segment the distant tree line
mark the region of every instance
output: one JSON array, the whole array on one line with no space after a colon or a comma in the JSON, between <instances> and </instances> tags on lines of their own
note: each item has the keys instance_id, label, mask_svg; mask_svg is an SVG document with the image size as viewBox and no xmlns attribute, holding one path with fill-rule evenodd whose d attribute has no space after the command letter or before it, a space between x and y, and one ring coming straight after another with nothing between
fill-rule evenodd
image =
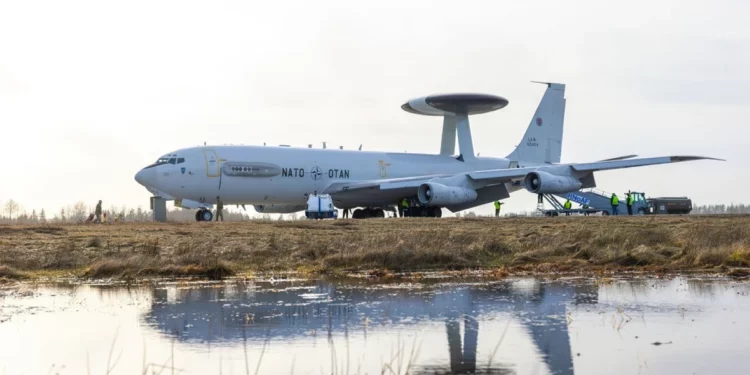
<instances>
[{"instance_id":1,"label":"distant tree line","mask_svg":"<svg viewBox=\"0 0 750 375\"><path fill-rule=\"evenodd\" d=\"M720 204L718 205L694 205L691 213L694 214L750 214L750 205L742 204L732 204L728 205Z\"/></svg>"},{"instance_id":2,"label":"distant tree line","mask_svg":"<svg viewBox=\"0 0 750 375\"><path fill-rule=\"evenodd\" d=\"M72 205L65 206L57 212L51 214L43 209L38 210L34 209L29 212L13 199L0 203L0 223L15 223L24 224L47 223L84 223L95 210L95 205L89 205L80 201ZM152 220L152 210L139 207L135 208L110 206L109 208L102 207L102 212L106 217L107 222L147 222ZM167 221L180 222L195 221L195 210L186 210L177 208L167 210ZM241 211L233 211L225 209L223 215L225 221L239 221L251 219L249 213ZM263 219L271 219L270 215L262 215ZM295 215L285 215L291 218Z\"/></svg>"}]
</instances>

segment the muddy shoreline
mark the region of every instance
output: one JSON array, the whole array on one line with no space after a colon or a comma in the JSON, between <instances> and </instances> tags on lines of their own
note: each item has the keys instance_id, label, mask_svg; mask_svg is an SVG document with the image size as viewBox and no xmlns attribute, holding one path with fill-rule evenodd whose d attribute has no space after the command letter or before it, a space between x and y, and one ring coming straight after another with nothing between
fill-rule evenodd
<instances>
[{"instance_id":1,"label":"muddy shoreline","mask_svg":"<svg viewBox=\"0 0 750 375\"><path fill-rule=\"evenodd\" d=\"M98 279L185 278L221 279L232 276L243 277L278 274L395 277L421 278L423 274L436 272L461 278L473 275L489 278L512 276L612 276L628 274L660 275L686 273L698 273L746 277L750 268L750 216L695 216L518 218L510 219L473 218L309 221L253 221L229 223L123 223L116 225L0 225L0 280L30 280L64 278Z\"/></svg>"}]
</instances>

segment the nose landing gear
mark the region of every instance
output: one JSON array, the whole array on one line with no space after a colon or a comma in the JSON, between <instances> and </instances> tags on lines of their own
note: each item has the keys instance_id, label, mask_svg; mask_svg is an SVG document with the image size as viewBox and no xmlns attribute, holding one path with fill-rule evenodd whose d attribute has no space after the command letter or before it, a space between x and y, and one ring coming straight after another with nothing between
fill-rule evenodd
<instances>
[{"instance_id":1,"label":"nose landing gear","mask_svg":"<svg viewBox=\"0 0 750 375\"><path fill-rule=\"evenodd\" d=\"M206 209L199 209L196 213L195 217L198 222L202 221L206 221L209 222L213 219L213 215L211 211Z\"/></svg>"}]
</instances>

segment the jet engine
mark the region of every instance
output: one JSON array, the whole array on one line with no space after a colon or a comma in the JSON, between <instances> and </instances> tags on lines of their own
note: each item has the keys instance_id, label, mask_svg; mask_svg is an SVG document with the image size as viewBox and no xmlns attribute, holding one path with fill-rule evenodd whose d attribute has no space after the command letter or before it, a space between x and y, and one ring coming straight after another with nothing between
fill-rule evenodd
<instances>
[{"instance_id":1,"label":"jet engine","mask_svg":"<svg viewBox=\"0 0 750 375\"><path fill-rule=\"evenodd\" d=\"M478 196L475 190L468 188L453 186L448 186L437 183L428 182L421 185L418 189L418 199L421 204L427 206L437 206L442 207L467 203L476 200Z\"/></svg>"},{"instance_id":2,"label":"jet engine","mask_svg":"<svg viewBox=\"0 0 750 375\"><path fill-rule=\"evenodd\" d=\"M583 184L577 178L570 176L565 176L555 175L545 172L531 172L527 174L524 180L526 189L530 192L538 194L548 194L565 193L579 190Z\"/></svg>"},{"instance_id":3,"label":"jet engine","mask_svg":"<svg viewBox=\"0 0 750 375\"><path fill-rule=\"evenodd\" d=\"M305 205L285 204L271 204L269 205L253 205L254 209L259 213L263 213L284 214L293 213L305 210L306 206Z\"/></svg>"}]
</instances>

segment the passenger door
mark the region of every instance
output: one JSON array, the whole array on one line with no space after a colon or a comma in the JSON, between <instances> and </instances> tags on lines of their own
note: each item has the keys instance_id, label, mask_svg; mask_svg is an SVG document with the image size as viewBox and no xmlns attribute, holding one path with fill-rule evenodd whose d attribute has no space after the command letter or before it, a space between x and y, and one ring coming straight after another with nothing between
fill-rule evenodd
<instances>
[{"instance_id":1,"label":"passenger door","mask_svg":"<svg viewBox=\"0 0 750 375\"><path fill-rule=\"evenodd\" d=\"M218 156L214 150L202 150L206 161L206 173L208 177L220 177L220 162Z\"/></svg>"}]
</instances>

